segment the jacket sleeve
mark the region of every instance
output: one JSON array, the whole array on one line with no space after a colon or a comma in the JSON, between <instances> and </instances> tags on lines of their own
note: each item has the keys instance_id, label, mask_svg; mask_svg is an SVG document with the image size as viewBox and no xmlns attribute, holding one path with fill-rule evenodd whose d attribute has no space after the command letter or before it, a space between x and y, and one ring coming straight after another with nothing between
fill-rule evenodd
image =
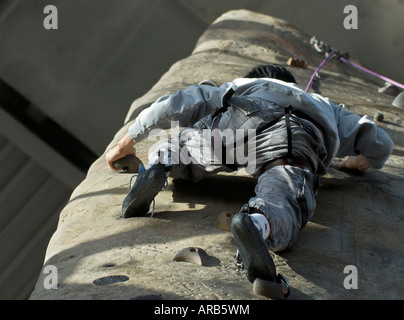
<instances>
[{"instance_id":1,"label":"jacket sleeve","mask_svg":"<svg viewBox=\"0 0 404 320\"><path fill-rule=\"evenodd\" d=\"M202 118L214 112L221 107L221 100L226 88L226 84L220 87L215 87L204 85L193 85L184 90L180 90L176 94L164 96L160 98L148 108L142 111L138 116L133 124L129 127L129 134L135 141L139 141L145 138L152 129L161 129L165 130L171 128L172 121L178 121L179 126L184 127L190 126Z\"/></svg>"},{"instance_id":2,"label":"jacket sleeve","mask_svg":"<svg viewBox=\"0 0 404 320\"><path fill-rule=\"evenodd\" d=\"M360 155L364 156L369 165L373 168L381 169L393 151L394 145L390 136L383 130L377 127L376 123L367 116L361 117L345 109L343 105L338 105L335 111L338 127L338 131L340 142L340 146L337 157L354 156Z\"/></svg>"}]
</instances>

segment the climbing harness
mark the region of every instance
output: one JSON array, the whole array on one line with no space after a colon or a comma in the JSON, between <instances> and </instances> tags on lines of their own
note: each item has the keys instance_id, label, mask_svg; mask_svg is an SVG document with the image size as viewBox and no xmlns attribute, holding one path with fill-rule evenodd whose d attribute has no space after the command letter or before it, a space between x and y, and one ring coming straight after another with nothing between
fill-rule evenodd
<instances>
[{"instance_id":1,"label":"climbing harness","mask_svg":"<svg viewBox=\"0 0 404 320\"><path fill-rule=\"evenodd\" d=\"M322 41L320 41L315 37L311 37L310 43L318 53L322 54L326 57L316 70L310 79L310 80L305 91L308 92L313 83L314 79L318 76L318 73L322 67L323 68L326 63L333 58L336 58L341 61L363 71L368 73L394 85L395 86L404 89L404 85L397 82L391 79L381 75L373 71L359 65L349 60L349 55L346 53L343 54L338 50L330 46Z\"/></svg>"}]
</instances>

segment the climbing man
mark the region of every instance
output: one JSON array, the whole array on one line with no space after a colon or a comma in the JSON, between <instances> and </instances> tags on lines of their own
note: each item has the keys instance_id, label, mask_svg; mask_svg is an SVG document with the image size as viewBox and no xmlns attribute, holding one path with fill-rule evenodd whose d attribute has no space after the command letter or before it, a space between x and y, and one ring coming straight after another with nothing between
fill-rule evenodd
<instances>
[{"instance_id":1,"label":"climbing man","mask_svg":"<svg viewBox=\"0 0 404 320\"><path fill-rule=\"evenodd\" d=\"M304 92L297 84L292 74L282 66L271 64L256 67L244 77L217 86L213 83L193 85L172 95L162 97L141 112L117 146L106 153L106 160L114 171L114 161L135 153L134 145L143 139L153 128L169 129L172 121L178 121L179 126L187 128L180 132L179 137L163 143L149 154L149 163L145 171L139 174L136 181L123 202L122 213L125 218L143 216L147 214L156 195L165 187L168 175L175 179L188 179L196 182L211 174L223 171L230 172L246 167L251 175L257 178L255 194L232 219L231 228L238 251L238 263L245 269L247 277L251 282L260 279L279 282L273 261L268 249L274 252L285 250L295 242L299 232L315 213L318 177L325 174L334 157L348 157L340 166L365 172L368 168L381 169L393 150L393 142L387 133L381 129L367 116L361 117L317 94ZM247 161L241 161L238 155L248 153Z\"/></svg>"}]
</instances>

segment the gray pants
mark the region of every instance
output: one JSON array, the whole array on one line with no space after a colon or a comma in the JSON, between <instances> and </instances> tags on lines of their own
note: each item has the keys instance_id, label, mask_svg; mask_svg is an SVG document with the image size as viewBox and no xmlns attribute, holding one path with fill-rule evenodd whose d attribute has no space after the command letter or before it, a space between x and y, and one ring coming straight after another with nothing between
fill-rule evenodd
<instances>
[{"instance_id":1,"label":"gray pants","mask_svg":"<svg viewBox=\"0 0 404 320\"><path fill-rule=\"evenodd\" d=\"M254 147L254 152L259 155L255 160L252 175L258 178L255 190L256 195L248 201L249 208L257 209L267 215L270 222L271 234L266 243L271 251L280 251L288 248L296 241L299 231L313 215L316 205L316 176L307 169L288 165L284 166L277 166L261 174L262 167L269 161L274 159L274 148L266 143L257 143ZM233 171L223 164L220 157L212 151L211 134L205 135L199 130L189 128L182 131L178 140L171 140L161 144L149 154L149 165L160 162L173 166L170 175L173 179L184 179L197 182L209 175L221 172L228 172ZM257 142L267 140L276 141L276 156L284 156L287 152L287 139L282 122L279 125L257 136ZM295 151L299 154L314 154L310 145L312 139L299 127L294 125L294 137ZM266 134L269 139L264 139Z\"/></svg>"}]
</instances>

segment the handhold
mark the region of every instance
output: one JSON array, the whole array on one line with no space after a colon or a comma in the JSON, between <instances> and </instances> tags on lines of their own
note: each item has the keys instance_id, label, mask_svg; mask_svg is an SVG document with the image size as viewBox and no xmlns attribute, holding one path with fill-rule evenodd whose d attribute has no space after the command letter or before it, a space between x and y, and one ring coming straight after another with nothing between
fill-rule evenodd
<instances>
[{"instance_id":1,"label":"handhold","mask_svg":"<svg viewBox=\"0 0 404 320\"><path fill-rule=\"evenodd\" d=\"M181 261L193 263L201 266L206 265L207 265L209 260L209 256L203 249L196 247L188 247L177 252L173 259L175 261Z\"/></svg>"},{"instance_id":2,"label":"handhold","mask_svg":"<svg viewBox=\"0 0 404 320\"><path fill-rule=\"evenodd\" d=\"M139 158L134 155L129 155L124 157L113 162L113 165L116 169L120 169L128 173L138 173L141 167L145 167L144 166L142 162Z\"/></svg>"},{"instance_id":3,"label":"handhold","mask_svg":"<svg viewBox=\"0 0 404 320\"><path fill-rule=\"evenodd\" d=\"M231 232L231 226L230 228L231 221L234 215L234 213L227 211L220 213L216 221L216 227L222 230Z\"/></svg>"},{"instance_id":4,"label":"handhold","mask_svg":"<svg viewBox=\"0 0 404 320\"><path fill-rule=\"evenodd\" d=\"M307 68L308 64L306 61L302 60L297 58L291 57L287 62L288 65L297 67L302 68Z\"/></svg>"},{"instance_id":5,"label":"handhold","mask_svg":"<svg viewBox=\"0 0 404 320\"><path fill-rule=\"evenodd\" d=\"M397 95L392 104L393 106L401 108L404 108L404 91L402 92L398 95Z\"/></svg>"},{"instance_id":6,"label":"handhold","mask_svg":"<svg viewBox=\"0 0 404 320\"><path fill-rule=\"evenodd\" d=\"M377 112L374 116L374 121L382 122L384 119L384 117L383 113Z\"/></svg>"},{"instance_id":7,"label":"handhold","mask_svg":"<svg viewBox=\"0 0 404 320\"><path fill-rule=\"evenodd\" d=\"M286 297L282 283L264 280L258 278L257 277L253 283L253 290L256 294L267 297L268 298L282 300Z\"/></svg>"}]
</instances>

